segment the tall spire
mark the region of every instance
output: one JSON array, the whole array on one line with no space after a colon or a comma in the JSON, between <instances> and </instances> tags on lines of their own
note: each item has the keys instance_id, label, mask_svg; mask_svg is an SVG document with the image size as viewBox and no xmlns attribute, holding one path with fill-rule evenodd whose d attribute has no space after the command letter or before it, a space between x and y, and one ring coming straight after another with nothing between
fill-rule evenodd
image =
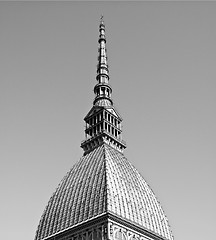
<instances>
[{"instance_id":1,"label":"tall spire","mask_svg":"<svg viewBox=\"0 0 216 240\"><path fill-rule=\"evenodd\" d=\"M113 102L111 98L112 89L110 85L109 84L109 72L107 60L106 41L105 30L105 26L103 18L103 16L101 16L101 18L99 28L99 37L98 41L99 45L98 52L99 53L98 57L97 74L96 78L98 82L94 87L95 99L93 103L94 105L101 106L105 105L108 106L113 105Z\"/></svg>"},{"instance_id":2,"label":"tall spire","mask_svg":"<svg viewBox=\"0 0 216 240\"><path fill-rule=\"evenodd\" d=\"M122 139L122 129L121 125L122 119L118 113L113 105L113 102L111 96L112 92L112 88L109 84L109 72L107 60L106 44L105 27L104 21L102 16L100 21L99 30L99 37L98 41L99 45L98 51L99 53L98 58L97 73L96 77L97 83L94 88L95 98L93 102L93 106L87 115L84 119L86 123L85 136L85 140L80 144L84 151L84 155L88 153L97 147L105 143L111 146L121 152L126 148L126 143Z\"/></svg>"}]
</instances>

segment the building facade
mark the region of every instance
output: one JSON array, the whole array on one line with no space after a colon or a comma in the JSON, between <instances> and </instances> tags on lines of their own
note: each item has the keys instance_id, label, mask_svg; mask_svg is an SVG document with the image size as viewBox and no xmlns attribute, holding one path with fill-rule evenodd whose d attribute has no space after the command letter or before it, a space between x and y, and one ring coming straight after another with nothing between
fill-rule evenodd
<instances>
[{"instance_id":1,"label":"building facade","mask_svg":"<svg viewBox=\"0 0 216 240\"><path fill-rule=\"evenodd\" d=\"M112 98L112 89L109 83L109 70L107 60L105 26L102 17L99 28L99 40L97 74L96 78L97 82L94 88L95 97L92 107L84 119L86 124L85 133L85 140L80 144L84 151L83 157L74 165L62 180L54 193L51 197L43 213L36 233L35 240L126 240L173 240L173 236L166 216L162 208L155 195L145 180L126 158L123 153L126 145L122 138L122 118L114 106Z\"/></svg>"}]
</instances>

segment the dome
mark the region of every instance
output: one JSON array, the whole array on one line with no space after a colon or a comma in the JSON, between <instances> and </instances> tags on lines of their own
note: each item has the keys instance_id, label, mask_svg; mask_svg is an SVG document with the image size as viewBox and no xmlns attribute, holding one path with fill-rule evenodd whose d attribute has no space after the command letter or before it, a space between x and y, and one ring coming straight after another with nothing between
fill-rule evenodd
<instances>
[{"instance_id":1,"label":"dome","mask_svg":"<svg viewBox=\"0 0 216 240\"><path fill-rule=\"evenodd\" d=\"M40 240L66 230L107 213L109 213L125 221L140 227L164 239L172 240L173 238L167 219L160 204L157 200L153 192L144 179L126 158L122 153L106 144L102 144L80 159L71 169L62 180L54 193L51 197L45 210L41 218L36 235L35 240Z\"/></svg>"}]
</instances>

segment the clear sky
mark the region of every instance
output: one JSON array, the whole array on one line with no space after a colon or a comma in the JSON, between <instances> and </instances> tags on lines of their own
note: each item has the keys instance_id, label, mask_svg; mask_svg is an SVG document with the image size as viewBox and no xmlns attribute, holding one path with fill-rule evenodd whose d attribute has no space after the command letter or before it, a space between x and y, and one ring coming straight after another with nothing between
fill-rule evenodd
<instances>
[{"instance_id":1,"label":"clear sky","mask_svg":"<svg viewBox=\"0 0 216 240\"><path fill-rule=\"evenodd\" d=\"M212 239L215 234L216 193L215 189L216 181L216 107L216 2L0 2L0 137L0 187L1 191L0 212L1 240L26 240L33 239L41 215L51 195L64 175L83 154L79 144L84 138L84 117L91 108L94 96L93 91L96 73L99 17L103 13L106 27L108 58L110 69L110 82L113 88L113 98L115 105L123 118L123 134L128 146L124 153L141 173L151 186L166 212L176 240L195 240Z\"/></svg>"}]
</instances>

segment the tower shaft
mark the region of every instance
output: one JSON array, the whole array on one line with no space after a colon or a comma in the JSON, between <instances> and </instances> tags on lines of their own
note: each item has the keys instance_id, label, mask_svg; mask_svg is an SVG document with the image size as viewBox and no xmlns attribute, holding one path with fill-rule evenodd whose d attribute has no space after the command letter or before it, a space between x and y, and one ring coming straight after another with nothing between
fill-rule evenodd
<instances>
[{"instance_id":1,"label":"tower shaft","mask_svg":"<svg viewBox=\"0 0 216 240\"><path fill-rule=\"evenodd\" d=\"M122 119L113 104L113 101L111 97L112 89L109 83L109 70L108 66L106 45L105 26L102 16L99 27L99 37L98 41L99 45L98 51L99 55L98 56L97 73L96 77L97 83L94 88L95 98L93 102L93 107L84 119L86 123L85 134L85 140L81 144L81 146L84 150L84 154L88 153L100 145L105 143L122 152L126 147L126 143L122 139L122 127L121 125Z\"/></svg>"},{"instance_id":2,"label":"tower shaft","mask_svg":"<svg viewBox=\"0 0 216 240\"><path fill-rule=\"evenodd\" d=\"M97 74L96 78L98 82L94 87L95 99L93 103L95 105L100 105L100 102L105 100L107 105L113 106L113 102L111 98L112 89L110 85L109 84L109 72L107 60L106 42L105 29L105 25L102 17L101 16L101 20L99 28L99 37L98 41L99 45L98 52L99 52L98 59L97 70Z\"/></svg>"}]
</instances>

